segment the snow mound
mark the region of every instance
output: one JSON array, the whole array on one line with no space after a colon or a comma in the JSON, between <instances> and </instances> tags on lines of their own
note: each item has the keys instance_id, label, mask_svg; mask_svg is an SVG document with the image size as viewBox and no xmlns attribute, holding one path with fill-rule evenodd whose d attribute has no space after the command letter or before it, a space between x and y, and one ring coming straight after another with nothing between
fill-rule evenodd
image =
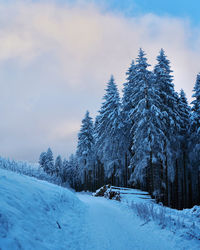
<instances>
[{"instance_id":1,"label":"snow mound","mask_svg":"<svg viewBox=\"0 0 200 250\"><path fill-rule=\"evenodd\" d=\"M30 177L17 174L6 170L0 169L0 250L15 249L76 249L79 245L77 234L81 239L82 233L83 215L85 210L85 206L76 196L76 195L67 189L42 181Z\"/></svg>"}]
</instances>

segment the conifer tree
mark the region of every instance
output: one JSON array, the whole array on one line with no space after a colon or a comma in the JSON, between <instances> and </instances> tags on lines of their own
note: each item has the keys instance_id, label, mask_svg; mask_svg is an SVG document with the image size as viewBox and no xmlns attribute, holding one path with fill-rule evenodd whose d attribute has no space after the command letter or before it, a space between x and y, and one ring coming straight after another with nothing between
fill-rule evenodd
<instances>
[{"instance_id":1,"label":"conifer tree","mask_svg":"<svg viewBox=\"0 0 200 250\"><path fill-rule=\"evenodd\" d=\"M191 128L190 132L191 134L190 148L191 148L190 158L191 166L191 173L189 183L190 187L190 193L192 196L192 200L190 200L190 205L199 203L200 201L200 168L199 170L200 162L200 72L197 76L196 81L193 92L194 92L193 96L192 96L194 99L191 104L192 104Z\"/></svg>"},{"instance_id":2,"label":"conifer tree","mask_svg":"<svg viewBox=\"0 0 200 250\"><path fill-rule=\"evenodd\" d=\"M179 119L177 103L178 96L174 89L174 85L172 81L171 71L170 66L170 62L167 58L162 48L159 55L157 58L157 64L155 67L154 71L156 79L156 83L158 90L160 94L160 98L161 102L160 109L162 113L163 127L163 132L165 137L164 140L164 155L165 161L162 167L163 168L162 173L162 184L164 195L164 203L170 206L171 202L171 197L172 189L171 191L172 184L174 180L175 175L176 161L178 149L177 148L177 132L179 123Z\"/></svg>"},{"instance_id":3,"label":"conifer tree","mask_svg":"<svg viewBox=\"0 0 200 250\"><path fill-rule=\"evenodd\" d=\"M55 161L55 165L54 169L56 176L60 176L61 178L62 170L62 160L60 155L58 155Z\"/></svg>"},{"instance_id":4,"label":"conifer tree","mask_svg":"<svg viewBox=\"0 0 200 250\"><path fill-rule=\"evenodd\" d=\"M46 154L45 170L46 172L50 174L54 174L55 173L54 164L53 154L51 149L49 147Z\"/></svg>"},{"instance_id":5,"label":"conifer tree","mask_svg":"<svg viewBox=\"0 0 200 250\"><path fill-rule=\"evenodd\" d=\"M91 187L92 177L92 173L94 164L94 160L93 149L94 143L93 132L94 134L93 128L93 124L92 119L89 115L89 112L87 111L83 120L82 119L82 123L80 131L78 135L77 153L76 153L81 172L82 172L83 180L82 180L85 186L85 190L89 188L90 185Z\"/></svg>"},{"instance_id":6,"label":"conifer tree","mask_svg":"<svg viewBox=\"0 0 200 250\"><path fill-rule=\"evenodd\" d=\"M131 130L133 134L133 144L132 148L133 152L133 156L131 162L132 166L134 170L130 180L136 183L140 184L141 187L149 191L151 194L160 195L160 185L159 183L160 179L159 177L162 158L163 146L163 136L161 119L162 115L159 108L160 104L160 98L157 90L155 86L155 81L154 76L147 68L149 65L145 56L144 52L141 48L137 59L136 70L136 74L134 80L134 86L132 98L132 104L134 108L132 111L131 116L134 122Z\"/></svg>"},{"instance_id":7,"label":"conifer tree","mask_svg":"<svg viewBox=\"0 0 200 250\"><path fill-rule=\"evenodd\" d=\"M103 161L99 159L101 158L98 156L102 154L99 154L100 151L98 145L97 147L99 140L98 128L99 124L99 115L97 115L95 120L94 127L94 157L95 161L94 176L94 188L95 190L101 187L105 184L105 174L104 170Z\"/></svg>"},{"instance_id":8,"label":"conifer tree","mask_svg":"<svg viewBox=\"0 0 200 250\"><path fill-rule=\"evenodd\" d=\"M189 196L188 189L188 175L189 171L188 167L189 161L188 156L189 150L188 146L189 140L190 133L189 135L190 125L190 117L191 115L190 110L185 93L183 90L181 90L179 96L178 108L180 119L180 128L179 139L180 143L179 158L179 176L177 176L178 182L178 191L177 198L178 206L176 207L181 208L186 207L189 205L189 201L188 196Z\"/></svg>"},{"instance_id":9,"label":"conifer tree","mask_svg":"<svg viewBox=\"0 0 200 250\"><path fill-rule=\"evenodd\" d=\"M68 178L69 164L68 160L66 160L65 157L61 165L62 166L60 171L60 175L62 183L68 182L70 186L71 186L73 187L71 182L70 184L70 178Z\"/></svg>"},{"instance_id":10,"label":"conifer tree","mask_svg":"<svg viewBox=\"0 0 200 250\"><path fill-rule=\"evenodd\" d=\"M121 176L120 161L121 157L121 153L119 149L120 139L120 130L121 126L120 113L120 99L117 87L114 81L113 75L107 85L106 92L103 98L103 102L98 116L98 124L95 130L95 138L96 144L97 154L104 166L105 174L108 180L114 185L120 182L119 177Z\"/></svg>"},{"instance_id":11,"label":"conifer tree","mask_svg":"<svg viewBox=\"0 0 200 250\"><path fill-rule=\"evenodd\" d=\"M131 132L131 127L133 126L134 122L131 118L130 114L134 108L132 101L132 98L135 81L136 68L135 67L134 60L133 60L129 69L127 73L126 72L127 77L127 81L124 84L122 101L121 118L123 122L122 125L123 123L122 132L123 130L121 141L122 146L121 147L124 153L124 163L123 161L124 169L124 185L127 186L130 175L128 169L129 164L130 166L130 160L132 156L132 152L131 151L133 134Z\"/></svg>"},{"instance_id":12,"label":"conifer tree","mask_svg":"<svg viewBox=\"0 0 200 250\"><path fill-rule=\"evenodd\" d=\"M72 154L69 158L69 161L66 167L67 167L67 179L69 183L75 190L80 191L82 190L82 179L83 171L82 166L79 166L78 161L76 156Z\"/></svg>"},{"instance_id":13,"label":"conifer tree","mask_svg":"<svg viewBox=\"0 0 200 250\"><path fill-rule=\"evenodd\" d=\"M42 152L40 155L39 159L39 163L42 168L45 169L46 159L46 152Z\"/></svg>"}]
</instances>

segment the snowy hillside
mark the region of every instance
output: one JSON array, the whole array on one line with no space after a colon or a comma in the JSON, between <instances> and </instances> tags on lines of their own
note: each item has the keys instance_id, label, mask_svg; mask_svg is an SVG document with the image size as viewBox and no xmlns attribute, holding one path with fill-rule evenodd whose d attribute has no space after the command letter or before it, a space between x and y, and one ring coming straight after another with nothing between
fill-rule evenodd
<instances>
[{"instance_id":1,"label":"snowy hillside","mask_svg":"<svg viewBox=\"0 0 200 250\"><path fill-rule=\"evenodd\" d=\"M162 227L152 220L145 221L136 213L136 209L126 205L126 199L130 200L126 194L131 193L132 201L139 205L143 201L147 204L151 203L151 199L139 199L141 191L134 190L130 191L126 190L124 192L122 202L105 199L104 197L94 197L88 193L74 193L65 188L60 187L46 182L5 170L0 169L0 250L36 249L53 249L86 250L137 250L142 249L147 250L160 249L199 249L200 241L185 235L169 229L168 227ZM189 215L192 210L186 210L184 215ZM170 209L165 211L170 214Z\"/></svg>"},{"instance_id":2,"label":"snowy hillside","mask_svg":"<svg viewBox=\"0 0 200 250\"><path fill-rule=\"evenodd\" d=\"M77 236L81 237L82 222L84 207L83 203L70 191L55 185L29 177L21 175L5 170L0 169L0 249L4 250L27 249L74 249L79 246Z\"/></svg>"}]
</instances>

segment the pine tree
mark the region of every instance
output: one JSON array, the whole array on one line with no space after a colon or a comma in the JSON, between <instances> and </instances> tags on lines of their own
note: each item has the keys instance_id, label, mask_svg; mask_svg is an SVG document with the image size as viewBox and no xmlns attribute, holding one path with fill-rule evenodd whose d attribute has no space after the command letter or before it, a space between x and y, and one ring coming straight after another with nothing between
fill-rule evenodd
<instances>
[{"instance_id":1,"label":"pine tree","mask_svg":"<svg viewBox=\"0 0 200 250\"><path fill-rule=\"evenodd\" d=\"M133 156L131 162L132 167L134 170L131 176L130 182L138 183L140 187L144 188L154 195L159 196L161 191L160 190L159 177L162 158L163 146L163 139L162 124L161 119L162 115L159 108L160 104L160 98L156 89L154 76L147 68L149 65L142 49L140 49L138 59L137 57L136 72L134 79L134 87L132 93L132 106L134 107L131 113L131 117L134 122L131 131L133 135L133 147L132 145Z\"/></svg>"},{"instance_id":2,"label":"pine tree","mask_svg":"<svg viewBox=\"0 0 200 250\"><path fill-rule=\"evenodd\" d=\"M122 132L123 130L121 141L122 146L121 144L122 151L124 151L124 163L123 161L124 169L124 185L127 186L130 175L128 169L129 164L130 166L130 160L132 156L132 152L131 151L133 134L131 132L131 127L133 126L134 122L131 118L130 114L134 108L133 104L132 103L132 98L135 81L136 69L134 62L133 60L131 64L131 65L126 74L127 76L127 80L124 84L123 92L122 105L121 116L123 123Z\"/></svg>"},{"instance_id":3,"label":"pine tree","mask_svg":"<svg viewBox=\"0 0 200 250\"><path fill-rule=\"evenodd\" d=\"M102 161L100 159L99 155L98 155L100 151L98 145L97 147L99 140L98 130L99 128L99 115L97 115L95 119L94 128L94 157L95 161L94 174L94 190L96 190L103 186L105 183L105 176L104 167Z\"/></svg>"},{"instance_id":4,"label":"pine tree","mask_svg":"<svg viewBox=\"0 0 200 250\"><path fill-rule=\"evenodd\" d=\"M93 132L93 124L92 119L89 115L89 112L87 111L83 120L82 119L82 123L80 131L78 135L78 140L77 153L76 153L79 165L81 169L83 178L84 188L86 190L91 189L92 181L92 175L94 163L93 148L94 143Z\"/></svg>"},{"instance_id":5,"label":"pine tree","mask_svg":"<svg viewBox=\"0 0 200 250\"><path fill-rule=\"evenodd\" d=\"M123 91L122 106L123 124L125 128L126 137L129 138L131 137L130 130L131 132L131 128L134 122L135 121L132 121L130 116L131 112L134 108L132 101L134 91L135 83L136 71L136 67L134 63L134 61L133 60L129 69L128 68L127 77L127 81L124 85Z\"/></svg>"},{"instance_id":6,"label":"pine tree","mask_svg":"<svg viewBox=\"0 0 200 250\"><path fill-rule=\"evenodd\" d=\"M163 132L165 137L164 142L164 152L165 162L162 167L163 167L162 176L162 187L164 187L164 203L170 206L172 201L172 196L171 198L172 190L172 184L174 180L175 175L176 163L177 165L176 159L178 158L177 153L179 151L177 141L177 134L179 130L178 126L180 121L179 122L178 106L177 108L178 102L178 96L174 89L174 85L172 81L171 71L170 66L170 62L165 55L164 51L162 48L159 55L157 58L158 63L155 67L154 71L156 79L156 83L158 90L160 94L160 98L162 101L160 107L162 113L163 125Z\"/></svg>"},{"instance_id":7,"label":"pine tree","mask_svg":"<svg viewBox=\"0 0 200 250\"><path fill-rule=\"evenodd\" d=\"M191 104L192 104L192 108L191 127L191 131L190 129L191 137L190 145L191 151L190 155L191 169L191 173L189 187L190 191L190 195L192 195L192 200L190 200L190 205L197 204L200 202L200 168L199 170L200 162L200 72L197 76L195 86L193 91L194 93L192 97L194 98L194 99Z\"/></svg>"},{"instance_id":8,"label":"pine tree","mask_svg":"<svg viewBox=\"0 0 200 250\"><path fill-rule=\"evenodd\" d=\"M54 172L54 167L53 154L50 148L48 148L47 152L43 152L40 154L39 161L40 166L44 169L45 172L49 174L53 174Z\"/></svg>"},{"instance_id":9,"label":"pine tree","mask_svg":"<svg viewBox=\"0 0 200 250\"><path fill-rule=\"evenodd\" d=\"M55 173L54 164L53 154L51 149L49 147L46 154L46 156L45 169L44 169L47 173L52 175L53 174Z\"/></svg>"},{"instance_id":10,"label":"pine tree","mask_svg":"<svg viewBox=\"0 0 200 250\"><path fill-rule=\"evenodd\" d=\"M45 169L46 157L46 152L42 152L40 155L39 159L39 163L42 168Z\"/></svg>"},{"instance_id":11,"label":"pine tree","mask_svg":"<svg viewBox=\"0 0 200 250\"><path fill-rule=\"evenodd\" d=\"M55 165L54 169L56 176L60 176L61 178L62 172L62 160L60 155L58 155L55 161Z\"/></svg>"},{"instance_id":12,"label":"pine tree","mask_svg":"<svg viewBox=\"0 0 200 250\"><path fill-rule=\"evenodd\" d=\"M61 163L60 175L62 183L64 183L68 182L70 186L72 186L70 182L70 177L68 180L68 178L67 174L68 176L69 162L64 158L63 162L61 162L62 164Z\"/></svg>"},{"instance_id":13,"label":"pine tree","mask_svg":"<svg viewBox=\"0 0 200 250\"><path fill-rule=\"evenodd\" d=\"M180 143L179 160L179 176L177 176L178 180L178 196L177 194L178 206L176 206L180 209L189 205L189 201L188 196L189 198L188 179L188 175L189 171L188 166L189 162L188 161L188 156L189 150L188 145L189 141L190 119L191 114L190 113L190 107L189 107L185 93L183 90L181 90L179 96L178 108L180 119L180 128L179 139Z\"/></svg>"},{"instance_id":14,"label":"pine tree","mask_svg":"<svg viewBox=\"0 0 200 250\"><path fill-rule=\"evenodd\" d=\"M76 156L72 154L71 156L70 154L69 160L67 168L67 179L70 185L77 191L81 191L82 189L82 176L81 176L83 173L82 166L79 166L78 161Z\"/></svg>"},{"instance_id":15,"label":"pine tree","mask_svg":"<svg viewBox=\"0 0 200 250\"><path fill-rule=\"evenodd\" d=\"M113 75L107 85L106 92L103 98L103 102L98 116L98 125L95 131L95 138L96 144L97 154L102 163L103 163L106 177L113 185L118 184L120 181L119 177L121 176L120 161L121 157L121 153L119 149L120 143L120 130L121 126L120 111L120 99L117 87L114 81Z\"/></svg>"},{"instance_id":16,"label":"pine tree","mask_svg":"<svg viewBox=\"0 0 200 250\"><path fill-rule=\"evenodd\" d=\"M193 110L192 119L192 127L193 131L199 132L198 131L198 130L200 127L200 118L199 120L200 116L200 72L197 76L195 85L193 90L194 94L192 96L194 99L191 104L192 104L192 112Z\"/></svg>"}]
</instances>

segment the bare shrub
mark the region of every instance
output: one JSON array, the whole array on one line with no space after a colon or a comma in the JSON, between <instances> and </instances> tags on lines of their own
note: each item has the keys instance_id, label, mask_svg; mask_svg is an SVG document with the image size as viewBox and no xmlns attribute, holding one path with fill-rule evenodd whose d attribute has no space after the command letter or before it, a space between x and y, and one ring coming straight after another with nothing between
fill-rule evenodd
<instances>
[{"instance_id":1,"label":"bare shrub","mask_svg":"<svg viewBox=\"0 0 200 250\"><path fill-rule=\"evenodd\" d=\"M180 229L185 227L184 219L179 216L174 217L174 218L167 212L165 207L161 206L156 206L152 203L136 203L132 202L131 205L131 207L136 213L140 218L146 222L150 221L154 221L155 222L163 228L167 227L171 229L172 231L175 230Z\"/></svg>"}]
</instances>

